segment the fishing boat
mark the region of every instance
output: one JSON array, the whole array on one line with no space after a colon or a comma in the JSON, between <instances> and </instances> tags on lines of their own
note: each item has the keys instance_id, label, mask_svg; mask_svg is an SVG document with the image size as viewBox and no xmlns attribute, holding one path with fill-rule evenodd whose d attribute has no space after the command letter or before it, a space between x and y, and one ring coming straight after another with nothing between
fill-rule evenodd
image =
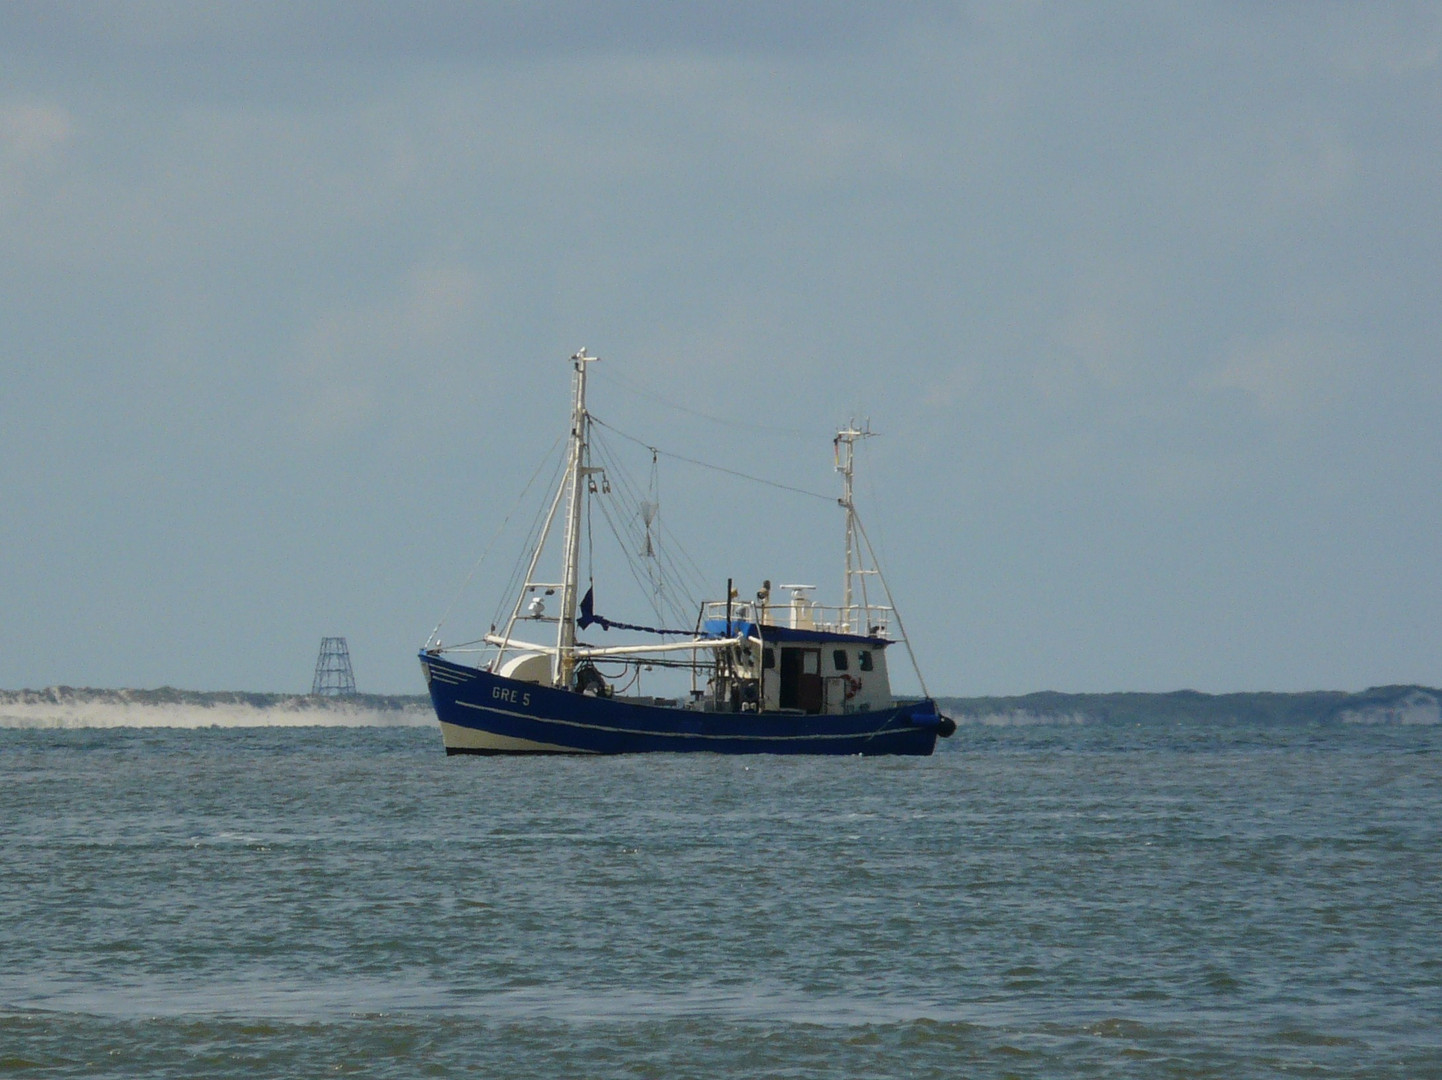
<instances>
[{"instance_id":1,"label":"fishing boat","mask_svg":"<svg viewBox=\"0 0 1442 1080\"><path fill-rule=\"evenodd\" d=\"M519 591L506 616L476 641L452 648L442 645L438 628L418 653L448 754L699 752L733 754L928 755L957 725L940 713L917 669L921 698L892 698L887 656L899 641L916 665L897 612L853 503L855 443L871 433L851 422L834 439L835 466L842 479L841 507L845 516L844 588L840 605L826 608L813 600L814 585L781 585L775 597L769 580L744 600L729 579L722 598L700 601L692 628L681 632L598 616L593 580L581 594L582 546L590 502L611 494L607 466L592 459L593 424L586 397L588 367L597 360L583 349L573 355L570 424L561 479L527 557ZM660 665L689 678L689 687L672 696L635 693L641 674ZM559 573L541 574L537 570L558 517L562 518ZM622 630L635 640L610 645L597 638ZM873 580L886 601L875 603Z\"/></svg>"}]
</instances>

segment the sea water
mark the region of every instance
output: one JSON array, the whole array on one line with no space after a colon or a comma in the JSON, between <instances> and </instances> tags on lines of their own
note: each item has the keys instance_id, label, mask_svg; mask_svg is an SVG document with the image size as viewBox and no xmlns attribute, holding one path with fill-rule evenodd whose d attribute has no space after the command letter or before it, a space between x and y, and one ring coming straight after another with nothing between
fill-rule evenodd
<instances>
[{"instance_id":1,"label":"sea water","mask_svg":"<svg viewBox=\"0 0 1442 1080\"><path fill-rule=\"evenodd\" d=\"M983 1077L1425 1077L1442 1072L1442 727L1432 726L1182 727L1160 724L967 725L930 760L659 756L600 759L445 758L435 728L203 728L0 731L0 1076L100 1076Z\"/></svg>"}]
</instances>

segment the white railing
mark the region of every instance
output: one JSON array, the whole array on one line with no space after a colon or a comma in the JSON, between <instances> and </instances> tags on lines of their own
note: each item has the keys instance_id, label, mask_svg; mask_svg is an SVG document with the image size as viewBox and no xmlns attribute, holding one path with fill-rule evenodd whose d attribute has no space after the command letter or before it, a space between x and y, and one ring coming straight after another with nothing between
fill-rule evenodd
<instances>
[{"instance_id":1,"label":"white railing","mask_svg":"<svg viewBox=\"0 0 1442 1080\"><path fill-rule=\"evenodd\" d=\"M729 604L730 617L735 620L800 630L812 630L868 636L887 636L893 610L888 606L876 605L829 606L816 604L802 597L794 597L789 601L774 603L734 600ZM729 605L725 601L708 601L704 608L704 618L725 621Z\"/></svg>"}]
</instances>

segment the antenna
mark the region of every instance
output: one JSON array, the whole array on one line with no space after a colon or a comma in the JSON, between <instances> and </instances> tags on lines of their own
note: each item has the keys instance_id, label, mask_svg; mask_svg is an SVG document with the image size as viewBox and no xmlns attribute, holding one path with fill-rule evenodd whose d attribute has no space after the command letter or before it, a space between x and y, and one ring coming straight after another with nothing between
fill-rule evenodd
<instances>
[{"instance_id":1,"label":"antenna","mask_svg":"<svg viewBox=\"0 0 1442 1080\"><path fill-rule=\"evenodd\" d=\"M323 637L316 665L311 695L337 697L357 695L356 685L347 643L345 637Z\"/></svg>"}]
</instances>

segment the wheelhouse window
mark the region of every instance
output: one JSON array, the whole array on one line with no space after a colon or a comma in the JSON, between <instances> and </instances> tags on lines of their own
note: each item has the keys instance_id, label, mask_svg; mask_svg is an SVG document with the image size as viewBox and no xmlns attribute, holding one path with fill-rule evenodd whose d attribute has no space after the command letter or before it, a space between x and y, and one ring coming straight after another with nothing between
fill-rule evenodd
<instances>
[{"instance_id":1,"label":"wheelhouse window","mask_svg":"<svg viewBox=\"0 0 1442 1080\"><path fill-rule=\"evenodd\" d=\"M858 665L860 670L865 671L873 671L873 660L872 653L868 650L861 650L858 655Z\"/></svg>"},{"instance_id":2,"label":"wheelhouse window","mask_svg":"<svg viewBox=\"0 0 1442 1080\"><path fill-rule=\"evenodd\" d=\"M776 657L774 648L764 648L762 654L762 663L763 669L774 669L776 665Z\"/></svg>"},{"instance_id":3,"label":"wheelhouse window","mask_svg":"<svg viewBox=\"0 0 1442 1080\"><path fill-rule=\"evenodd\" d=\"M839 672L843 672L848 670L848 657L845 649L837 649L833 651L833 662L835 670Z\"/></svg>"}]
</instances>

